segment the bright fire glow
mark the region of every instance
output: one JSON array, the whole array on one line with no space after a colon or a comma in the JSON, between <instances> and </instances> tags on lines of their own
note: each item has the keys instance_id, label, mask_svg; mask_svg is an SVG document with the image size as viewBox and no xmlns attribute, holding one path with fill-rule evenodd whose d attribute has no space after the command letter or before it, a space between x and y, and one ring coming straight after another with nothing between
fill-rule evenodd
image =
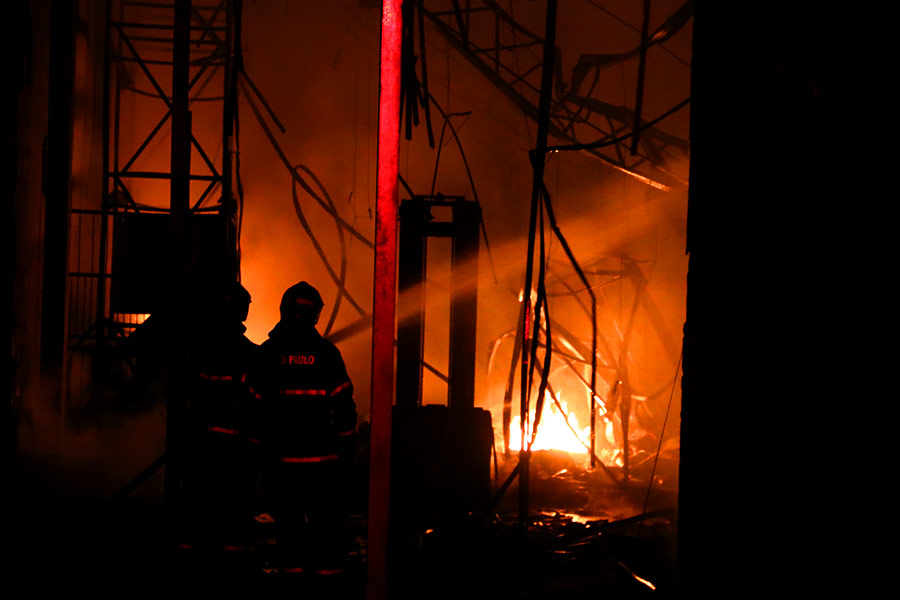
<instances>
[{"instance_id":1,"label":"bright fire glow","mask_svg":"<svg viewBox=\"0 0 900 600\"><path fill-rule=\"evenodd\" d=\"M565 401L558 395L559 403L568 417L568 426L548 390L536 439L531 450L560 450L579 455L589 455L590 425L581 427L574 412L570 411ZM615 446L614 422L602 417L598 422L596 455L598 459L608 466L623 466L623 452ZM513 416L510 423L509 436L510 441L509 448L512 452L521 450L520 416ZM529 419L529 427L526 439L530 440L531 432L536 410L531 409Z\"/></svg>"},{"instance_id":2,"label":"bright fire glow","mask_svg":"<svg viewBox=\"0 0 900 600\"><path fill-rule=\"evenodd\" d=\"M563 410L568 416L568 426L565 417L561 414L548 390L546 397L536 439L531 449L536 450L558 449L572 453L587 454L588 450L585 444L589 439L590 433L590 427L579 427L577 418L573 412L569 410L565 401L560 396L559 403ZM513 416L510 423L510 449L517 451L521 449L520 416ZM532 427L535 417L535 410L531 409L529 418L528 437L530 441Z\"/></svg>"}]
</instances>

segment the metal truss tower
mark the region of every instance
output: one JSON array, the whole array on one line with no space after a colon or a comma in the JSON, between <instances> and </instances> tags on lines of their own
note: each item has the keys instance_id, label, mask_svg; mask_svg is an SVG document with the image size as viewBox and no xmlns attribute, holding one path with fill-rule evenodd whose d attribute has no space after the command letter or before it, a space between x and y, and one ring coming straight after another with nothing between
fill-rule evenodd
<instances>
[{"instance_id":1,"label":"metal truss tower","mask_svg":"<svg viewBox=\"0 0 900 600\"><path fill-rule=\"evenodd\" d=\"M171 2L107 0L106 13L102 113L102 194L93 205L72 210L68 334L70 362L93 359L93 377L97 377L97 351L115 346L141 322L165 294L178 291L188 273L234 280L239 274L238 232L240 207L234 188L234 101L236 1L232 0L175 0ZM69 365L70 374L92 372ZM70 395L79 387L77 381L70 386Z\"/></svg>"}]
</instances>

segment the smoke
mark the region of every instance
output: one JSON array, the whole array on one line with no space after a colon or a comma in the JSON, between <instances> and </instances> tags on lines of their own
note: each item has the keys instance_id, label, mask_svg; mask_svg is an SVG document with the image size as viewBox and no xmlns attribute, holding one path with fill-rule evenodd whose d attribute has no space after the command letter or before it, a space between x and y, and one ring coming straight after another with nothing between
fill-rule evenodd
<instances>
[{"instance_id":1,"label":"smoke","mask_svg":"<svg viewBox=\"0 0 900 600\"><path fill-rule=\"evenodd\" d=\"M50 497L109 498L129 483L164 453L165 417L162 403L149 410L98 411L85 418L60 410L58 391L49 378L43 380L43 402L33 402L19 411L18 446L17 482L23 492L29 494L44 494ZM161 501L161 472L135 489L132 495L154 505Z\"/></svg>"},{"instance_id":2,"label":"smoke","mask_svg":"<svg viewBox=\"0 0 900 600\"><path fill-rule=\"evenodd\" d=\"M252 295L246 335L262 343L278 319L278 307L283 290L304 279L317 287L326 303L319 331L335 335L353 381L361 419L368 419L371 340L364 320L371 309L373 251L378 87L379 3L356 0L244 4L242 32L246 77L261 93L254 111L248 94L240 97L238 140L243 209L241 237L241 280ZM634 405L635 428L660 438L677 454L677 425L664 417L678 414L680 391L677 382L687 263L685 248L686 193L654 191L583 153L559 153L548 157L545 181L559 226L598 298L599 364L597 393L606 401L624 380ZM428 25L426 35L435 135L445 132L440 147L431 148L422 125L400 144L401 195L442 193L480 202L485 227L478 264L461 268L466 287L479 290L475 404L492 410L497 425L524 283L532 175L528 152L535 145L536 125ZM160 456L166 421L158 410L99 417L74 427L60 411L58 397L48 397L20 406L19 444L23 455L37 463L31 474L84 495L110 495ZM549 307L557 349L584 361L591 341L587 294L545 221ZM560 13L560 60L564 83L581 52L614 53L633 47L634 33L606 13L581 15L566 2ZM449 241L429 240L426 304L425 360L439 372L447 373L450 293ZM166 108L132 64L116 72L122 79L121 168L166 114ZM79 73L79 128L75 139L92 148L75 154L75 205L91 205L96 192L98 123L88 119L98 71ZM688 92L688 71L670 59L649 65L645 112L651 118L684 99ZM551 369L551 385L565 395L580 423L587 423L588 399L580 372L556 358ZM200 101L192 106L194 132L215 164L222 158L221 125ZM634 73L624 65L597 78L605 101L626 107L633 105ZM132 171L166 171L170 139L164 129L142 151ZM170 194L166 181L129 181L131 194L140 202L165 208ZM31 389L38 388L37 346L20 344L13 349ZM518 3L516 15L533 31L542 30L541 3ZM424 387L425 402L443 402L447 383L426 369ZM30 265L38 241L17 230L17 247ZM30 312L19 316L28 323L39 323L39 303L25 303L17 290L17 304ZM683 115L668 131L686 138L686 120ZM630 4L616 7L623 20L636 23ZM39 276L21 283L37 298ZM80 256L95 256L93 241L78 248ZM140 491L153 498L158 489L152 480ZM195 150L191 168L202 173L203 161ZM221 82L215 80L202 94L213 98ZM663 19L673 7L653 5ZM198 197L204 184L192 184L192 196ZM34 208L27 220L39 223L39 211ZM278 120L261 108L263 98ZM36 340L39 332L20 328Z\"/></svg>"},{"instance_id":3,"label":"smoke","mask_svg":"<svg viewBox=\"0 0 900 600\"><path fill-rule=\"evenodd\" d=\"M378 10L361 9L357 2L248 5L243 18L246 70L284 125L284 134L270 125L277 148L244 101L241 114L241 154L244 201L242 276L254 299L247 322L249 338L260 343L277 320L281 292L301 279L317 286L326 302L319 328L323 330L339 295L340 284L365 313L371 308L372 250L346 233L342 245L333 214L295 183L290 165L304 165L322 185L303 175L318 197L331 200L338 216L371 241L373 226L378 57ZM606 394L623 368L637 394L652 398L654 404L676 375L685 288L684 228L686 197L682 192L660 193L618 174L588 155L559 153L549 158L545 180L561 230L584 269L623 272L622 276L591 275L599 301L603 357L612 367L599 383ZM446 130L442 148L429 148L423 126L401 144L401 176L414 193L458 195L481 202L485 230L476 283L479 295L476 405L494 406L497 386L488 382L488 346L515 328L524 276L531 178L528 150L534 144L535 126L434 31L427 30L430 89L459 136L458 141ZM446 370L449 303L449 249L442 241L430 240L427 283L425 360L440 370ZM572 295L566 286L581 288L558 242L547 236L551 316L587 344L586 294ZM367 328L339 342L356 388L362 418L367 418L370 340ZM331 331L354 324L363 317L344 296ZM447 385L426 370L425 398L440 399ZM316 240L315 244L301 225L293 195ZM438 110L432 110L436 134L444 127ZM681 89L652 100L647 106L662 104ZM572 48L581 53L588 39L580 35ZM566 65L575 58L563 49Z\"/></svg>"}]
</instances>

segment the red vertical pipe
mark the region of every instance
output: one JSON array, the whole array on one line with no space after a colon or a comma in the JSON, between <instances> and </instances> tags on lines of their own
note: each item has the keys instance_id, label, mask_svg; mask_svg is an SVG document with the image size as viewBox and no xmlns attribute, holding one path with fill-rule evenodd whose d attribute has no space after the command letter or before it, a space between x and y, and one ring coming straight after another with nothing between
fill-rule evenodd
<instances>
[{"instance_id":1,"label":"red vertical pipe","mask_svg":"<svg viewBox=\"0 0 900 600\"><path fill-rule=\"evenodd\" d=\"M367 570L367 599L376 600L387 598L387 554L389 514L391 423L393 396L397 242L401 47L401 0L383 0L380 64L379 116L376 205L371 394L370 420L371 424Z\"/></svg>"}]
</instances>

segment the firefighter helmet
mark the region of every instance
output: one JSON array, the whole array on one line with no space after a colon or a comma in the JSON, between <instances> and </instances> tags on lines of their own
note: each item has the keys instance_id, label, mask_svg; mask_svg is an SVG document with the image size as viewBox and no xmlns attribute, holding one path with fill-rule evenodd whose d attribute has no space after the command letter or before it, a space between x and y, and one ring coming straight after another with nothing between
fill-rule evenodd
<instances>
[{"instance_id":1,"label":"firefighter helmet","mask_svg":"<svg viewBox=\"0 0 900 600\"><path fill-rule=\"evenodd\" d=\"M314 325L318 322L324 303L318 291L304 280L287 289L282 298L280 306L281 320L298 320Z\"/></svg>"}]
</instances>

